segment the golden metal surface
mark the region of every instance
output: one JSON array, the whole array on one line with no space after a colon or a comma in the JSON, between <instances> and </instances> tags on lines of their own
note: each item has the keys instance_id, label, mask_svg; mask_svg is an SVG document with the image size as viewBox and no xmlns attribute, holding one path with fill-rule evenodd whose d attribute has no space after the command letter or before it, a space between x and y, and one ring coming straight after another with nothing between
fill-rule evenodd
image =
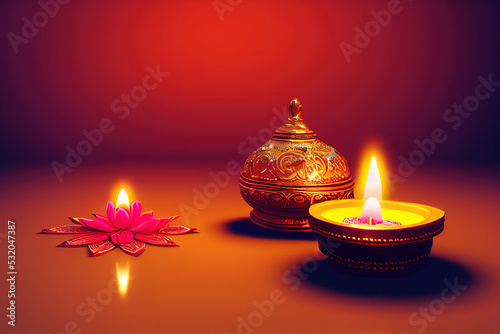
<instances>
[{"instance_id":1,"label":"golden metal surface","mask_svg":"<svg viewBox=\"0 0 500 334\"><path fill-rule=\"evenodd\" d=\"M302 103L296 99L295 99L290 102L288 106L289 110L289 117L286 123L276 130L274 134L273 139L277 140L280 139L288 141L297 140L313 140L317 136L315 132L309 129L303 121L302 116Z\"/></svg>"}]
</instances>

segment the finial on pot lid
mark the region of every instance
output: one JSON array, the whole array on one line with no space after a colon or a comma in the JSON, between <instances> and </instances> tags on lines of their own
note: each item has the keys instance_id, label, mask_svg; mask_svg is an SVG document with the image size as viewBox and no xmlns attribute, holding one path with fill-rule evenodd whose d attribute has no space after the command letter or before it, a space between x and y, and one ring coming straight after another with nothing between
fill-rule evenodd
<instances>
[{"instance_id":1,"label":"finial on pot lid","mask_svg":"<svg viewBox=\"0 0 500 334\"><path fill-rule=\"evenodd\" d=\"M316 138L317 134L313 131L309 129L302 119L302 113L303 105L299 100L295 98L290 102L288 106L289 110L289 116L286 123L275 131L273 138L278 140L282 139L287 140L311 140Z\"/></svg>"}]
</instances>

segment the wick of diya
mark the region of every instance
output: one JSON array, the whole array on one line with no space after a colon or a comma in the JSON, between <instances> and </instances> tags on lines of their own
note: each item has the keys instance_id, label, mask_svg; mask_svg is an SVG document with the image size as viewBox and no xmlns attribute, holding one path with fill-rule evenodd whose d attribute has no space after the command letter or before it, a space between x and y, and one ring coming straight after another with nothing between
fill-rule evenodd
<instances>
[{"instance_id":1,"label":"wick of diya","mask_svg":"<svg viewBox=\"0 0 500 334\"><path fill-rule=\"evenodd\" d=\"M402 225L400 222L388 219L382 219L382 211L379 200L382 200L382 191L380 175L377 166L375 157L373 157L371 161L367 180L363 197L366 200L363 207L362 216L358 217L343 218L343 223L347 225L373 226L388 227Z\"/></svg>"}]
</instances>

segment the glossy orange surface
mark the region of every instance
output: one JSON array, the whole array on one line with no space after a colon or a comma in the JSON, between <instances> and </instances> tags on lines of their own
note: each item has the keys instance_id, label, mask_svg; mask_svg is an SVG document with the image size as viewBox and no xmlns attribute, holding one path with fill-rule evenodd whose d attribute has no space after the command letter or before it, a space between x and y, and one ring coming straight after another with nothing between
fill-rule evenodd
<instances>
[{"instance_id":1,"label":"glossy orange surface","mask_svg":"<svg viewBox=\"0 0 500 334\"><path fill-rule=\"evenodd\" d=\"M8 218L16 222L17 252L17 316L15 329L6 325L5 312L7 285L2 279L0 299L2 305L0 329L2 333L260 333L413 333L425 328L425 333L494 333L499 331L500 268L498 262L500 226L495 218L500 178L494 169L456 171L447 167L422 167L403 184L398 184L391 199L429 204L447 212L446 230L436 240L429 265L423 271L408 277L386 279L357 277L337 273L321 261L314 235L266 230L251 224L247 217L250 209L240 196L236 176L232 176L228 186L206 186L213 181L209 173L226 170L225 164L186 163L182 164L136 164L82 165L59 184L48 166L32 166L4 172L1 177L0 262L6 262L5 232ZM62 235L37 235L40 229L69 223L68 216L89 216L91 212L102 213L108 200L115 200L118 179L130 185L129 200L140 200L145 210L151 209L160 217L181 213L179 223L198 228L200 233L172 237L181 247L148 247L137 259L118 250L96 258L88 258L86 248L67 249L55 246L68 238ZM131 268L127 294L121 297L114 281L116 266L126 266L127 261ZM449 291L448 285L459 285L456 295ZM210 194L205 202L195 194ZM188 215L186 207L194 209Z\"/></svg>"}]
</instances>

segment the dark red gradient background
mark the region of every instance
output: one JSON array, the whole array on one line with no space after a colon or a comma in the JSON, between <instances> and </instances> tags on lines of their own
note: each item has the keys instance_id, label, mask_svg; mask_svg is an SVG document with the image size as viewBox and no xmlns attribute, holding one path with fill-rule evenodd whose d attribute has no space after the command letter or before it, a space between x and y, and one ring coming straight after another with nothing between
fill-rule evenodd
<instances>
[{"instance_id":1,"label":"dark red gradient background","mask_svg":"<svg viewBox=\"0 0 500 334\"><path fill-rule=\"evenodd\" d=\"M387 1L341 1L245 0L220 20L211 1L73 1L61 7L58 14L15 54L7 38L9 32L20 33L23 15L29 18L41 7L34 1L2 1L0 7L0 29L2 33L1 92L2 115L0 136L2 165L38 162L64 161L67 145L74 147L83 137L81 130L96 128L102 118L111 118L117 127L82 163L86 164L103 160L138 159L159 160L244 158L238 152L237 145L269 125L273 108L281 109L291 98L302 99L307 124L318 133L320 138L338 149L350 160L356 160L368 138L376 138L393 159L414 149L414 140L428 137L435 127L444 127L449 138L429 159L435 161L492 163L499 161L500 133L500 90L481 104L478 110L455 131L444 125L442 117L445 110L474 92L478 76L491 74L500 82L499 1L401 1L403 9L348 65L339 47L341 41L353 44L354 26L362 27L371 20L370 11L387 8ZM110 108L111 102L142 82L147 66L157 65L171 75L121 122Z\"/></svg>"}]
</instances>

